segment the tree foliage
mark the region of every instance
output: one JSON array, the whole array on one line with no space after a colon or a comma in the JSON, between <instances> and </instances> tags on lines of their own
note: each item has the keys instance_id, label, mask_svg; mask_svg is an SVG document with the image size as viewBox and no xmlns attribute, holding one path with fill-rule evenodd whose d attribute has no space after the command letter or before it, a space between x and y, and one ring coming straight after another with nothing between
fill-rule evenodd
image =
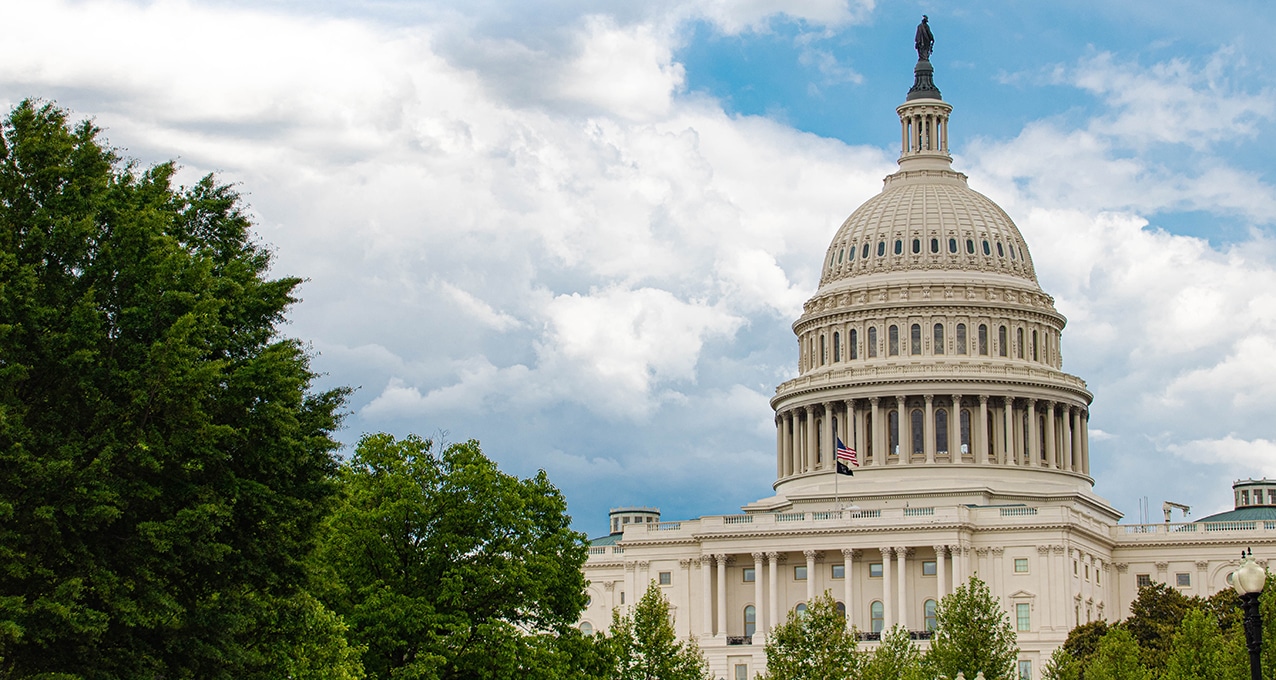
<instances>
[{"instance_id":1,"label":"tree foliage","mask_svg":"<svg viewBox=\"0 0 1276 680\"><path fill-rule=\"evenodd\" d=\"M936 627L927 656L927 667L936 674L955 677L959 671L972 678L982 671L987 680L1012 680L1015 676L1015 663L1018 655L1017 638L1007 614L1000 606L985 583L973 575L968 581L940 601L936 611Z\"/></svg>"},{"instance_id":2,"label":"tree foliage","mask_svg":"<svg viewBox=\"0 0 1276 680\"><path fill-rule=\"evenodd\" d=\"M174 188L171 163L138 172L101 144L93 124L71 125L64 110L28 100L16 106L0 128L0 677L21 677L44 673L91 678L241 678L266 656L249 632L263 628L262 612L289 603L306 580L303 565L333 492L333 439L345 391L313 392L308 358L299 342L279 338L276 331L300 279L269 279L270 254L250 240L250 225L235 191L207 177L190 188Z\"/></svg>"},{"instance_id":3,"label":"tree foliage","mask_svg":"<svg viewBox=\"0 0 1276 680\"><path fill-rule=\"evenodd\" d=\"M588 552L584 536L570 529L565 500L542 472L525 480L500 472L473 441L442 447L413 435L399 441L386 433L362 437L350 461L340 469L343 496L330 519L318 562L329 569L324 599L350 623L352 640L366 648L362 663L375 678L478 678L521 677L529 666L540 664L549 653L533 633L561 633L574 623L585 604L585 584L581 569Z\"/></svg>"},{"instance_id":4,"label":"tree foliage","mask_svg":"<svg viewBox=\"0 0 1276 680\"><path fill-rule=\"evenodd\" d=\"M607 642L613 664L610 676L613 680L704 680L708 677L707 664L695 640L678 642L671 618L668 603L659 587L649 587L636 604L632 616L623 615L617 610L613 610L613 620Z\"/></svg>"},{"instance_id":5,"label":"tree foliage","mask_svg":"<svg viewBox=\"0 0 1276 680\"><path fill-rule=\"evenodd\" d=\"M832 680L858 676L860 665L856 637L847 627L844 615L838 611L836 601L828 592L811 600L805 612L790 611L785 622L772 631L766 646L767 668L766 680Z\"/></svg>"}]
</instances>

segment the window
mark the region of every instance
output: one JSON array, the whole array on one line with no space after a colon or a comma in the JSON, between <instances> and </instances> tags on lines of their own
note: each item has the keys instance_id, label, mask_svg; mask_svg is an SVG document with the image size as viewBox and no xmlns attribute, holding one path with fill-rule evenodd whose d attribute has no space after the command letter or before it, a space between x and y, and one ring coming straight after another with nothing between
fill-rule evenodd
<instances>
[{"instance_id":1,"label":"window","mask_svg":"<svg viewBox=\"0 0 1276 680\"><path fill-rule=\"evenodd\" d=\"M944 354L945 346L944 328L942 323L935 323L933 329L933 337L934 341L933 346L933 354L940 355Z\"/></svg>"},{"instance_id":2,"label":"window","mask_svg":"<svg viewBox=\"0 0 1276 680\"><path fill-rule=\"evenodd\" d=\"M858 334L856 329L851 329L849 333L849 345L848 349L849 357L852 360L858 359Z\"/></svg>"},{"instance_id":3,"label":"window","mask_svg":"<svg viewBox=\"0 0 1276 680\"><path fill-rule=\"evenodd\" d=\"M1190 573L1176 573L1176 586L1181 587L1191 587L1191 577Z\"/></svg>"},{"instance_id":4,"label":"window","mask_svg":"<svg viewBox=\"0 0 1276 680\"><path fill-rule=\"evenodd\" d=\"M899 330L897 325L891 325L888 330L888 354L891 356L899 356Z\"/></svg>"},{"instance_id":5,"label":"window","mask_svg":"<svg viewBox=\"0 0 1276 680\"><path fill-rule=\"evenodd\" d=\"M1016 606L1017 630L1022 632L1031 630L1030 607L1029 603L1018 603Z\"/></svg>"},{"instance_id":6,"label":"window","mask_svg":"<svg viewBox=\"0 0 1276 680\"><path fill-rule=\"evenodd\" d=\"M910 328L910 353L913 355L920 355L922 352L922 337L920 324L912 324Z\"/></svg>"},{"instance_id":7,"label":"window","mask_svg":"<svg viewBox=\"0 0 1276 680\"><path fill-rule=\"evenodd\" d=\"M1021 660L1018 662L1019 680L1032 680L1032 664L1030 660Z\"/></svg>"},{"instance_id":8,"label":"window","mask_svg":"<svg viewBox=\"0 0 1276 680\"><path fill-rule=\"evenodd\" d=\"M937 573L937 565L936 561L922 561L922 574L925 576L935 576Z\"/></svg>"},{"instance_id":9,"label":"window","mask_svg":"<svg viewBox=\"0 0 1276 680\"><path fill-rule=\"evenodd\" d=\"M833 360L835 363L841 361L841 357L840 332L833 332Z\"/></svg>"},{"instance_id":10,"label":"window","mask_svg":"<svg viewBox=\"0 0 1276 680\"><path fill-rule=\"evenodd\" d=\"M845 576L845 564L833 564L831 570L831 579L843 579Z\"/></svg>"},{"instance_id":11,"label":"window","mask_svg":"<svg viewBox=\"0 0 1276 680\"><path fill-rule=\"evenodd\" d=\"M658 572L658 579L659 585L666 586L671 585L671 572L666 571Z\"/></svg>"},{"instance_id":12,"label":"window","mask_svg":"<svg viewBox=\"0 0 1276 680\"><path fill-rule=\"evenodd\" d=\"M1017 573L1024 574L1029 573L1029 563L1028 558L1015 558L1014 563L1014 572Z\"/></svg>"},{"instance_id":13,"label":"window","mask_svg":"<svg viewBox=\"0 0 1276 680\"><path fill-rule=\"evenodd\" d=\"M746 664L737 664L734 666L735 680L748 680L748 668Z\"/></svg>"},{"instance_id":14,"label":"window","mask_svg":"<svg viewBox=\"0 0 1276 680\"><path fill-rule=\"evenodd\" d=\"M881 633L884 627L884 608L881 601L873 601L870 606L871 631L875 633Z\"/></svg>"},{"instance_id":15,"label":"window","mask_svg":"<svg viewBox=\"0 0 1276 680\"><path fill-rule=\"evenodd\" d=\"M751 567L747 567L742 569L743 575L742 573L743 582L755 582L756 576L755 568Z\"/></svg>"},{"instance_id":16,"label":"window","mask_svg":"<svg viewBox=\"0 0 1276 680\"><path fill-rule=\"evenodd\" d=\"M927 599L924 604L924 614L925 630L933 632L936 628L936 612L937 604L935 600L931 599Z\"/></svg>"},{"instance_id":17,"label":"window","mask_svg":"<svg viewBox=\"0 0 1276 680\"><path fill-rule=\"evenodd\" d=\"M999 349L999 356L1004 357L1008 357L1008 344L1007 340L1008 338L1006 326L1003 325L999 327L998 335Z\"/></svg>"},{"instance_id":18,"label":"window","mask_svg":"<svg viewBox=\"0 0 1276 680\"><path fill-rule=\"evenodd\" d=\"M963 323L959 323L956 327L956 353L959 355L963 355L967 354L967 326Z\"/></svg>"},{"instance_id":19,"label":"window","mask_svg":"<svg viewBox=\"0 0 1276 680\"><path fill-rule=\"evenodd\" d=\"M871 326L868 330L867 356L874 359L877 355L878 350L877 339L877 329Z\"/></svg>"},{"instance_id":20,"label":"window","mask_svg":"<svg viewBox=\"0 0 1276 680\"><path fill-rule=\"evenodd\" d=\"M881 562L877 563L869 563L869 574L870 578L881 578L883 575L883 566Z\"/></svg>"},{"instance_id":21,"label":"window","mask_svg":"<svg viewBox=\"0 0 1276 680\"><path fill-rule=\"evenodd\" d=\"M1142 588L1151 586L1152 582L1151 578L1149 574L1138 574L1136 577L1136 584L1138 588Z\"/></svg>"},{"instance_id":22,"label":"window","mask_svg":"<svg viewBox=\"0 0 1276 680\"><path fill-rule=\"evenodd\" d=\"M799 581L807 579L807 567L804 565L794 566L794 579Z\"/></svg>"},{"instance_id":23,"label":"window","mask_svg":"<svg viewBox=\"0 0 1276 680\"><path fill-rule=\"evenodd\" d=\"M744 636L753 636L756 631L756 608L752 605L744 607Z\"/></svg>"},{"instance_id":24,"label":"window","mask_svg":"<svg viewBox=\"0 0 1276 680\"><path fill-rule=\"evenodd\" d=\"M592 624L588 622L583 622L579 625L579 629L583 635L588 636L592 635L594 631Z\"/></svg>"},{"instance_id":25,"label":"window","mask_svg":"<svg viewBox=\"0 0 1276 680\"><path fill-rule=\"evenodd\" d=\"M978 354L985 356L989 355L988 348L988 329L986 324L980 324L978 328Z\"/></svg>"}]
</instances>

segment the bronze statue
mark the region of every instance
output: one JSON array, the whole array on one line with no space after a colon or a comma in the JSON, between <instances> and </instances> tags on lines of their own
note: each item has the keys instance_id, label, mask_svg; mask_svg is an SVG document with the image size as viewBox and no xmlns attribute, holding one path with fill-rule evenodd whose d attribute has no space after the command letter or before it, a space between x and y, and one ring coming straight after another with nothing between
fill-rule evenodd
<instances>
[{"instance_id":1,"label":"bronze statue","mask_svg":"<svg viewBox=\"0 0 1276 680\"><path fill-rule=\"evenodd\" d=\"M933 49L934 41L934 37L928 25L928 17L923 15L921 23L918 25L915 36L915 46L920 61L928 61Z\"/></svg>"}]
</instances>

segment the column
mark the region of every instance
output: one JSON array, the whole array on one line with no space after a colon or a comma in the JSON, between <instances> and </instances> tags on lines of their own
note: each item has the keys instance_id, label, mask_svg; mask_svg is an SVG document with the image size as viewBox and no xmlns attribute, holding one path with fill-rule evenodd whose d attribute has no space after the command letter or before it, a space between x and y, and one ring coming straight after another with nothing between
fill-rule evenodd
<instances>
[{"instance_id":1,"label":"column","mask_svg":"<svg viewBox=\"0 0 1276 680\"><path fill-rule=\"evenodd\" d=\"M814 405L806 407L806 425L807 445L805 451L805 455L803 468L803 472L809 472L815 470L819 444L818 439L818 426L815 412Z\"/></svg>"},{"instance_id":2,"label":"column","mask_svg":"<svg viewBox=\"0 0 1276 680\"><path fill-rule=\"evenodd\" d=\"M1046 429L1046 452L1047 466L1051 469L1057 469L1058 465L1057 458L1057 450L1055 428L1055 421L1056 417L1055 408L1055 402L1051 401L1045 401L1046 413L1045 425Z\"/></svg>"},{"instance_id":3,"label":"column","mask_svg":"<svg viewBox=\"0 0 1276 680\"><path fill-rule=\"evenodd\" d=\"M711 571L713 556L706 554L700 557L702 577L702 605L703 623L702 632L704 637L713 637L713 619Z\"/></svg>"},{"instance_id":4,"label":"column","mask_svg":"<svg viewBox=\"0 0 1276 680\"><path fill-rule=\"evenodd\" d=\"M911 428L908 422L908 415L905 408L905 396L897 396L897 431L898 453L897 464L904 464L911 460Z\"/></svg>"},{"instance_id":5,"label":"column","mask_svg":"<svg viewBox=\"0 0 1276 680\"><path fill-rule=\"evenodd\" d=\"M754 564L754 597L755 619L755 631L765 636L766 631L763 602L763 565L764 553L760 552L751 552Z\"/></svg>"},{"instance_id":6,"label":"column","mask_svg":"<svg viewBox=\"0 0 1276 680\"><path fill-rule=\"evenodd\" d=\"M872 463L875 467L882 465L885 458L885 447L882 443L882 438L880 434L883 430L881 414L879 403L881 398L875 396L870 398L870 404L871 430L868 434L872 442L873 459Z\"/></svg>"},{"instance_id":7,"label":"column","mask_svg":"<svg viewBox=\"0 0 1276 680\"><path fill-rule=\"evenodd\" d=\"M1062 424L1063 434L1063 446L1062 457L1063 469L1067 471L1073 471L1073 459L1072 455L1073 440L1072 415L1073 407L1069 406L1065 406L1063 413L1063 420Z\"/></svg>"},{"instance_id":8,"label":"column","mask_svg":"<svg viewBox=\"0 0 1276 680\"><path fill-rule=\"evenodd\" d=\"M1016 453L1013 420L1013 397L1007 396L1004 400L1003 414L1004 428L1003 444L1005 448L1003 463L1011 465L1017 465L1018 461Z\"/></svg>"},{"instance_id":9,"label":"column","mask_svg":"<svg viewBox=\"0 0 1276 680\"><path fill-rule=\"evenodd\" d=\"M936 555L937 595L937 600L942 600L946 593L947 588L946 559L946 545L935 545L934 548Z\"/></svg>"},{"instance_id":10,"label":"column","mask_svg":"<svg viewBox=\"0 0 1276 680\"><path fill-rule=\"evenodd\" d=\"M979 464L988 465L988 452L991 448L988 443L990 434L987 427L988 419L988 395L979 395L979 401L980 407L979 411L978 438L976 460Z\"/></svg>"},{"instance_id":11,"label":"column","mask_svg":"<svg viewBox=\"0 0 1276 680\"><path fill-rule=\"evenodd\" d=\"M884 630L888 630L894 625L893 604L893 599L891 591L892 580L891 565L892 548L884 547L879 549L882 555L883 597Z\"/></svg>"},{"instance_id":12,"label":"column","mask_svg":"<svg viewBox=\"0 0 1276 680\"><path fill-rule=\"evenodd\" d=\"M810 603L815 597L815 586L816 570L815 563L817 551L810 549L803 551L806 562L806 598L807 606L810 607Z\"/></svg>"},{"instance_id":13,"label":"column","mask_svg":"<svg viewBox=\"0 0 1276 680\"><path fill-rule=\"evenodd\" d=\"M1027 401L1027 433L1028 445L1025 454L1029 460L1028 465L1038 468L1041 464L1040 437L1038 433L1038 420L1036 416L1036 400L1029 398Z\"/></svg>"},{"instance_id":14,"label":"column","mask_svg":"<svg viewBox=\"0 0 1276 680\"><path fill-rule=\"evenodd\" d=\"M822 447L821 463L820 468L823 469L835 468L833 461L835 446L835 433L833 425L834 415L833 402L826 402L824 405L824 443Z\"/></svg>"},{"instance_id":15,"label":"column","mask_svg":"<svg viewBox=\"0 0 1276 680\"><path fill-rule=\"evenodd\" d=\"M726 619L726 571L727 555L720 553L714 555L717 563L717 635L725 635L727 630Z\"/></svg>"},{"instance_id":16,"label":"column","mask_svg":"<svg viewBox=\"0 0 1276 680\"><path fill-rule=\"evenodd\" d=\"M925 452L925 460L928 465L934 464L936 453L933 395L928 394L923 396L925 404L923 426L923 448ZM910 439L911 437L911 418L910 420Z\"/></svg>"},{"instance_id":17,"label":"column","mask_svg":"<svg viewBox=\"0 0 1276 680\"><path fill-rule=\"evenodd\" d=\"M778 552L770 551L766 553L768 561L769 597L767 622L773 629L779 620L777 586L778 560Z\"/></svg>"},{"instance_id":18,"label":"column","mask_svg":"<svg viewBox=\"0 0 1276 680\"><path fill-rule=\"evenodd\" d=\"M947 444L950 454L950 462L959 463L965 462L961 450L962 441L961 436L961 395L955 394L951 396L952 403L949 414L949 440ZM972 429L970 447L974 446Z\"/></svg>"},{"instance_id":19,"label":"column","mask_svg":"<svg viewBox=\"0 0 1276 680\"><path fill-rule=\"evenodd\" d=\"M853 627L853 623L855 610L853 599L853 573L852 569L856 550L843 548L842 552L844 559L844 601L846 612L846 625L849 632Z\"/></svg>"},{"instance_id":20,"label":"column","mask_svg":"<svg viewBox=\"0 0 1276 680\"><path fill-rule=\"evenodd\" d=\"M908 630L908 603L907 594L906 563L907 547L895 547L894 550L898 559L897 568L898 581L896 585L899 612L898 617L899 625Z\"/></svg>"}]
</instances>

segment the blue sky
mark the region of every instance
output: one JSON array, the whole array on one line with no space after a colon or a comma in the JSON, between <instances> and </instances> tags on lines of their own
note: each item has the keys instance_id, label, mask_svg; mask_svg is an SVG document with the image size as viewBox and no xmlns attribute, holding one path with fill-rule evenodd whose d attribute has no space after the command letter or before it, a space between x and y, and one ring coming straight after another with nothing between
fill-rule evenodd
<instances>
[{"instance_id":1,"label":"blue sky","mask_svg":"<svg viewBox=\"0 0 1276 680\"><path fill-rule=\"evenodd\" d=\"M936 81L951 104L954 165L1013 216L1031 247L1041 284L1069 319L1063 343L1065 369L1087 380L1096 396L1091 423L1096 490L1132 518L1142 496L1191 504L1196 516L1229 507L1231 480L1276 474L1276 249L1271 241L1276 204L1276 50L1268 36L1276 12L1262 2L877 3L834 0L654 0L645 3L104 1L7 3L0 35L0 98L8 106L27 96L49 98L104 127L106 139L145 164L177 158L187 183L209 171L240 186L282 273L308 278L285 332L310 342L324 383L356 386L343 442L375 430L477 440L506 470L525 475L543 467L565 493L579 530L602 534L611 505L657 505L669 519L729 512L769 493L774 471L771 394L797 367L791 324L814 289L826 245L839 225L895 167L898 106L911 82L913 28L924 12L934 26Z\"/></svg>"}]
</instances>

